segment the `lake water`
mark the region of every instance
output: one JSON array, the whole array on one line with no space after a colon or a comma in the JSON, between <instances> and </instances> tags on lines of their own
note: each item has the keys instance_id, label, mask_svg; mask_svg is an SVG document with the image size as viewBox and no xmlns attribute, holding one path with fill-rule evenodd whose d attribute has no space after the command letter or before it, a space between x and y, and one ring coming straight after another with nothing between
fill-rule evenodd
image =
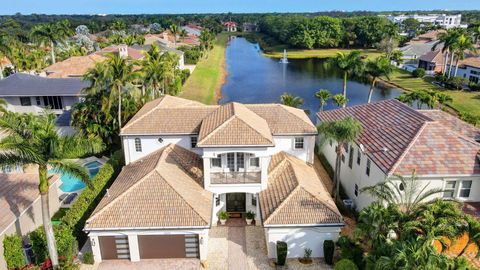
<instances>
[{"instance_id":1,"label":"lake water","mask_svg":"<svg viewBox=\"0 0 480 270\"><path fill-rule=\"evenodd\" d=\"M244 103L279 103L281 95L285 92L302 97L305 102L302 109L311 111L310 115L313 121L315 113L319 108L319 100L313 95L320 89L327 89L333 94L342 93L343 85L342 72L326 65L326 60L320 59L290 59L288 64L279 63L279 60L262 56L259 46L248 41L244 38L238 37L230 40L226 50L226 64L227 74L226 81L222 88L222 98L218 103L222 104L233 101ZM347 91L348 105L362 104L367 102L369 87L369 83L351 79L347 83ZM402 93L398 88L383 87L375 89L372 99L374 101L389 99L397 97ZM325 105L325 110L339 108L330 101Z\"/></svg>"}]
</instances>

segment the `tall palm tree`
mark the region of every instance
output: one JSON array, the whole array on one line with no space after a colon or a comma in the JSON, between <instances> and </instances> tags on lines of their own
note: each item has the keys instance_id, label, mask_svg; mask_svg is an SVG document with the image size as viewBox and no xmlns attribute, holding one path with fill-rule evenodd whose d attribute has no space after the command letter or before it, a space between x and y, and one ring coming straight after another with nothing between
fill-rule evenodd
<instances>
[{"instance_id":1,"label":"tall palm tree","mask_svg":"<svg viewBox=\"0 0 480 270\"><path fill-rule=\"evenodd\" d=\"M177 36L179 33L179 29L178 25L174 24L171 24L169 27L170 30L174 36L174 45L176 45L177 37Z\"/></svg>"},{"instance_id":2,"label":"tall palm tree","mask_svg":"<svg viewBox=\"0 0 480 270\"><path fill-rule=\"evenodd\" d=\"M437 94L438 104L439 102L439 108L442 109L443 109L443 106L452 102L453 100L451 96L445 93L439 92Z\"/></svg>"},{"instance_id":3,"label":"tall palm tree","mask_svg":"<svg viewBox=\"0 0 480 270\"><path fill-rule=\"evenodd\" d=\"M317 97L320 101L320 111L323 111L323 109L326 104L328 100L329 99L330 99L332 95L331 94L328 90L324 89L320 89L319 91L315 93L315 97Z\"/></svg>"},{"instance_id":4,"label":"tall palm tree","mask_svg":"<svg viewBox=\"0 0 480 270\"><path fill-rule=\"evenodd\" d=\"M476 26L472 28L471 33L472 31L472 36L476 45L477 44L480 42L480 25L476 25Z\"/></svg>"},{"instance_id":5,"label":"tall palm tree","mask_svg":"<svg viewBox=\"0 0 480 270\"><path fill-rule=\"evenodd\" d=\"M285 93L281 95L280 100L281 104L292 107L297 108L298 108L304 104L304 100L301 98L297 96L295 96L285 92Z\"/></svg>"},{"instance_id":6,"label":"tall palm tree","mask_svg":"<svg viewBox=\"0 0 480 270\"><path fill-rule=\"evenodd\" d=\"M432 50L436 50L437 46L442 45L442 51L445 55L445 66L443 72L443 74L449 77L450 77L451 71L453 65L454 55L454 49L457 38L460 32L456 29L450 29L446 31L448 32L443 32L438 35L438 41L432 48ZM448 58L450 53L450 64L448 70L447 69Z\"/></svg>"},{"instance_id":7,"label":"tall palm tree","mask_svg":"<svg viewBox=\"0 0 480 270\"><path fill-rule=\"evenodd\" d=\"M346 99L347 95L347 79L349 74L359 74L363 67L363 62L361 56L361 51L353 51L347 54L338 51L336 57L331 60L333 64L343 72L343 95ZM341 106L346 107L346 102Z\"/></svg>"},{"instance_id":8,"label":"tall palm tree","mask_svg":"<svg viewBox=\"0 0 480 270\"><path fill-rule=\"evenodd\" d=\"M98 153L103 150L103 146L100 140L93 138L88 139L81 134L62 136L58 134L55 126L56 118L53 113L47 112L41 115L37 116L30 114L18 114L9 112L3 115L0 119L0 129L6 131L7 136L0 140L0 166L23 165L21 166L33 165L38 168L39 185L38 186L41 197L42 219L45 232L48 251L54 268L58 268L58 257L54 235L49 210L49 180L51 176L48 170L49 168L69 174L77 177L88 184L89 182L89 174L85 168L71 159L81 157L90 154Z\"/></svg>"},{"instance_id":9,"label":"tall palm tree","mask_svg":"<svg viewBox=\"0 0 480 270\"><path fill-rule=\"evenodd\" d=\"M344 95L340 94L337 94L332 97L333 102L339 107L345 107L345 105L347 102L347 100Z\"/></svg>"},{"instance_id":10,"label":"tall palm tree","mask_svg":"<svg viewBox=\"0 0 480 270\"><path fill-rule=\"evenodd\" d=\"M365 73L370 76L371 80L371 84L368 96L368 103L370 103L374 88L379 77L384 76L388 78L386 79L389 79L389 75L393 72L393 68L391 64L389 59L383 56L379 56L381 57L378 57L373 60L368 60L365 67Z\"/></svg>"},{"instance_id":11,"label":"tall palm tree","mask_svg":"<svg viewBox=\"0 0 480 270\"><path fill-rule=\"evenodd\" d=\"M390 178L383 182L380 182L372 186L364 187L360 192L365 192L382 202L398 205L404 213L409 214L416 210L424 203L434 195L444 191L440 188L428 188L429 183L423 185L418 179L414 169L410 177L405 177L396 173L395 178Z\"/></svg>"},{"instance_id":12,"label":"tall palm tree","mask_svg":"<svg viewBox=\"0 0 480 270\"><path fill-rule=\"evenodd\" d=\"M470 36L467 35L463 33L457 37L455 44L454 52L456 56L456 62L454 76L455 78L457 75L459 63L459 60L463 60L465 57L465 52L468 51L475 54L477 53L477 50L475 45Z\"/></svg>"},{"instance_id":13,"label":"tall palm tree","mask_svg":"<svg viewBox=\"0 0 480 270\"><path fill-rule=\"evenodd\" d=\"M334 175L334 179L335 191L334 196L337 200L339 197L340 180L341 162L341 158L344 153L344 148L346 144L352 143L356 140L362 131L362 125L358 120L348 117L338 121L328 122L323 122L317 127L319 132L326 139L330 139L335 140L337 144L336 149L336 158Z\"/></svg>"},{"instance_id":14,"label":"tall palm tree","mask_svg":"<svg viewBox=\"0 0 480 270\"><path fill-rule=\"evenodd\" d=\"M142 76L144 81L144 85L147 90L152 90L151 96L154 98L160 95L164 95L165 88L159 85L164 84L165 80L165 61L161 58L162 54L159 48L156 44L153 44L145 55L144 59L140 63Z\"/></svg>"},{"instance_id":15,"label":"tall palm tree","mask_svg":"<svg viewBox=\"0 0 480 270\"><path fill-rule=\"evenodd\" d=\"M49 44L51 52L51 60L53 65L56 61L55 56L55 47L58 43L63 41L66 38L70 36L73 32L68 21L64 20L65 21L60 21L56 23L44 24L37 25L33 27L30 34L33 39L38 42L44 44Z\"/></svg>"}]
</instances>

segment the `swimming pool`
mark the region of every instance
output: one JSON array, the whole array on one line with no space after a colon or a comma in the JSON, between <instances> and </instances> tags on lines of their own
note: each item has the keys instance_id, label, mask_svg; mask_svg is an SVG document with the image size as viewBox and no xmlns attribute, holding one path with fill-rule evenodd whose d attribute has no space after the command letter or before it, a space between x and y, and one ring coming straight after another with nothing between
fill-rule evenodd
<instances>
[{"instance_id":1,"label":"swimming pool","mask_svg":"<svg viewBox=\"0 0 480 270\"><path fill-rule=\"evenodd\" d=\"M61 175L60 179L62 182L61 186L60 184L60 189L64 192L73 192L82 189L86 187L86 184L84 183L78 178L67 173L61 173L60 171ZM93 178L98 172L102 165L103 164L97 161L93 161L88 163L84 165L87 169L91 178ZM58 173L57 171L53 170L49 170L50 173Z\"/></svg>"}]
</instances>

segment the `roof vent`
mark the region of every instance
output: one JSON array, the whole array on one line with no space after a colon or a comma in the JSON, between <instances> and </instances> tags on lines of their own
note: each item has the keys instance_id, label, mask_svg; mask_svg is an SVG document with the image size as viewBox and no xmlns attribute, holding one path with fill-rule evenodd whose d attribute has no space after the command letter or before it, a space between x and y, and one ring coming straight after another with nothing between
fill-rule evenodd
<instances>
[{"instance_id":1,"label":"roof vent","mask_svg":"<svg viewBox=\"0 0 480 270\"><path fill-rule=\"evenodd\" d=\"M383 146L382 151L383 153L387 153L389 151L388 148L384 147Z\"/></svg>"}]
</instances>

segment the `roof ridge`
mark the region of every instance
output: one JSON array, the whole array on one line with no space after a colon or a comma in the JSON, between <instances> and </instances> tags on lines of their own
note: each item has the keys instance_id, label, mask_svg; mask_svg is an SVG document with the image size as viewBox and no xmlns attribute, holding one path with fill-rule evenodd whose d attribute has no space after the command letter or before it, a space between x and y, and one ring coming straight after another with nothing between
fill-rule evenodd
<instances>
[{"instance_id":1,"label":"roof ridge","mask_svg":"<svg viewBox=\"0 0 480 270\"><path fill-rule=\"evenodd\" d=\"M198 142L197 143L197 144L201 144L210 137L218 131L221 127L226 125L232 121L233 121L235 115L233 114L228 118L220 125L216 127L208 134ZM206 117L202 120L201 126L202 124L203 126L203 121L204 121ZM201 131L201 128L200 129ZM200 134L200 131L199 132Z\"/></svg>"},{"instance_id":2,"label":"roof ridge","mask_svg":"<svg viewBox=\"0 0 480 270\"><path fill-rule=\"evenodd\" d=\"M343 218L343 216L338 212L333 209L331 204L329 203L331 202L326 201L323 199L316 196L309 191L307 189L300 185L301 190L302 189L313 197L324 205L330 210L335 213L339 215L339 216ZM325 190L328 192L326 189Z\"/></svg>"},{"instance_id":3,"label":"roof ridge","mask_svg":"<svg viewBox=\"0 0 480 270\"><path fill-rule=\"evenodd\" d=\"M164 95L156 106L152 109L148 111L147 112L136 119L134 119L128 122L127 123L124 127L121 128L120 134L121 134L123 130L137 122L158 109L159 109L159 105L162 104L166 95ZM151 102L155 102L155 100L153 100L143 105L142 107L137 113L138 114L142 108L146 107L145 106L145 105Z\"/></svg>"},{"instance_id":4,"label":"roof ridge","mask_svg":"<svg viewBox=\"0 0 480 270\"><path fill-rule=\"evenodd\" d=\"M429 122L425 121L417 132L415 136L408 145L407 147L400 156L387 173L387 176L391 176L392 174L397 168L403 160L414 144L415 144L419 137L424 131L426 127Z\"/></svg>"},{"instance_id":5,"label":"roof ridge","mask_svg":"<svg viewBox=\"0 0 480 270\"><path fill-rule=\"evenodd\" d=\"M266 139L272 143L273 143L273 136L272 139L267 138L263 135L256 129L251 126L251 125L246 122L241 118L239 117L235 117L238 119L246 125L252 130L260 136ZM271 134L271 130L269 128L267 123L267 125L268 129L270 130L270 134ZM261 119L265 120L262 118L261 118Z\"/></svg>"},{"instance_id":6,"label":"roof ridge","mask_svg":"<svg viewBox=\"0 0 480 270\"><path fill-rule=\"evenodd\" d=\"M287 106L282 104L277 104L275 105L279 106L290 114L294 116L294 117L299 119L308 125L309 125L313 124L314 127L315 125L311 122L304 121L306 120L300 117L296 115L290 111L289 110L289 109L300 110L301 110L301 109L290 107ZM306 112L302 110L304 113ZM308 117L307 114L306 116Z\"/></svg>"},{"instance_id":7,"label":"roof ridge","mask_svg":"<svg viewBox=\"0 0 480 270\"><path fill-rule=\"evenodd\" d=\"M101 213L102 213L107 209L109 208L121 198L123 198L128 193L135 187L139 185L142 182L153 174L155 173L159 173L154 169L141 178L135 183L129 187L124 191L96 212L91 215L87 220L86 223L90 220L94 218ZM105 196L101 199L105 198Z\"/></svg>"}]
</instances>

